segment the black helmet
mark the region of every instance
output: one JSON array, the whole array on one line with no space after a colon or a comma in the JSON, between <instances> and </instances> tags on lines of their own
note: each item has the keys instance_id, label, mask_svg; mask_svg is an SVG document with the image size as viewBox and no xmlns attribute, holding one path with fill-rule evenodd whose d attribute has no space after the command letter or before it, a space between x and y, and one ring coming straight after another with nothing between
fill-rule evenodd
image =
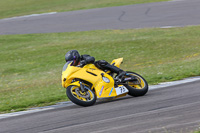
<instances>
[{"instance_id":1,"label":"black helmet","mask_svg":"<svg viewBox=\"0 0 200 133\"><path fill-rule=\"evenodd\" d=\"M80 57L81 59L80 55L77 50L71 50L67 52L65 56L65 58L66 62L71 61L73 61L73 65L72 63L73 66L79 65L78 64L80 61Z\"/></svg>"}]
</instances>

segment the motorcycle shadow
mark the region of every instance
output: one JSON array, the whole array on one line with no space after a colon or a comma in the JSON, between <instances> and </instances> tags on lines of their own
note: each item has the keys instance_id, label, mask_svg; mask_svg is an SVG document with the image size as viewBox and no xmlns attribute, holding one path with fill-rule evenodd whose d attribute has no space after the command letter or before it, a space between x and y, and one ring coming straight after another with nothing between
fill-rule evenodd
<instances>
[{"instance_id":1,"label":"motorcycle shadow","mask_svg":"<svg viewBox=\"0 0 200 133\"><path fill-rule=\"evenodd\" d=\"M117 98L109 98L97 99L96 103L92 106L83 107L75 104L73 103L69 104L69 105L64 107L63 109L75 109L88 108L93 107L104 104L109 103L120 101L126 100L129 99L134 99L135 97L127 95L128 96ZM143 95L141 98L144 97ZM138 97L137 98L138 100Z\"/></svg>"},{"instance_id":2,"label":"motorcycle shadow","mask_svg":"<svg viewBox=\"0 0 200 133\"><path fill-rule=\"evenodd\" d=\"M73 103L69 104L69 105L59 109L59 110L74 109L89 108L87 107L91 108L89 107L95 107L97 105L105 104L106 103L110 103L114 102L128 99L133 98L132 96L126 96L124 97L119 98L115 99L111 98L104 99L106 98L102 99L97 99L96 103L92 106L84 107L77 105Z\"/></svg>"},{"instance_id":3,"label":"motorcycle shadow","mask_svg":"<svg viewBox=\"0 0 200 133\"><path fill-rule=\"evenodd\" d=\"M101 99L97 99L97 101L94 106L97 105L101 104L114 102L128 99L133 98L132 96L127 96L123 97L114 99L116 98L109 98Z\"/></svg>"}]
</instances>

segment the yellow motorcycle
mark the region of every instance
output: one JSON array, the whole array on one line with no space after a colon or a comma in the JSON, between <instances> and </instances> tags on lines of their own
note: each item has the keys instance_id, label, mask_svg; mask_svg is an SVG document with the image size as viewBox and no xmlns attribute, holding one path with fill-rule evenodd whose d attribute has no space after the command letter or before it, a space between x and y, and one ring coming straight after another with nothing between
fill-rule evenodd
<instances>
[{"instance_id":1,"label":"yellow motorcycle","mask_svg":"<svg viewBox=\"0 0 200 133\"><path fill-rule=\"evenodd\" d=\"M69 99L74 103L81 106L89 106L94 105L97 99L114 98L122 97L128 95L126 94L137 97L138 96L142 96L146 94L148 90L148 84L144 78L138 74L136 73L127 71L124 77L118 80L116 74L115 74L110 71L104 71L99 69L93 64L86 64L85 66L81 67L76 66L72 66L70 61L70 63L66 63L63 68L62 75L62 86L66 89L66 93ZM115 59L110 63L113 65L120 67L121 64L123 60L123 58L117 58L119 59Z\"/></svg>"}]
</instances>

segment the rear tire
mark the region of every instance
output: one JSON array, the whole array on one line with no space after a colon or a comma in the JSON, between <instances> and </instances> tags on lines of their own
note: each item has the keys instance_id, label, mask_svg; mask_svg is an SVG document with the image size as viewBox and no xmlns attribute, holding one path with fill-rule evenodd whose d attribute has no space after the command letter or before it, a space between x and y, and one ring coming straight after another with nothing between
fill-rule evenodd
<instances>
[{"instance_id":1,"label":"rear tire","mask_svg":"<svg viewBox=\"0 0 200 133\"><path fill-rule=\"evenodd\" d=\"M128 93L129 95L137 97L137 96L141 96L145 95L148 91L148 84L146 80L140 75L136 73L127 71L127 75L128 74L132 75L138 78L138 80L139 80L141 81L136 84L133 82L128 82L125 86L129 91Z\"/></svg>"},{"instance_id":2,"label":"rear tire","mask_svg":"<svg viewBox=\"0 0 200 133\"><path fill-rule=\"evenodd\" d=\"M87 106L91 106L95 104L96 100L96 96L94 92L90 89L88 89L88 91L84 93L82 93L79 86L75 86L71 85L73 86L68 86L66 89L66 93L69 99L74 103L78 105L86 107Z\"/></svg>"}]
</instances>

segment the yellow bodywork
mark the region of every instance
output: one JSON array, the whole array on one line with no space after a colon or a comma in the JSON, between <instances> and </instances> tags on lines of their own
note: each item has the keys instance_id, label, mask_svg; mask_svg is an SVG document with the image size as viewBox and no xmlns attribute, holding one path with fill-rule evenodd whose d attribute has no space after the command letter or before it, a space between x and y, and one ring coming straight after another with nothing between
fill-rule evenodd
<instances>
[{"instance_id":1,"label":"yellow bodywork","mask_svg":"<svg viewBox=\"0 0 200 133\"><path fill-rule=\"evenodd\" d=\"M80 79L88 82L92 84L92 85L91 89L95 90L95 95L96 93L97 98L102 98L115 97L119 97L121 96L117 96L114 86L114 79L110 75L99 69L93 64L88 64L83 67L84 68L73 66L72 66L69 64L66 70L62 72L62 85L65 89L66 88L71 85L80 86L79 81L73 82L74 79ZM123 58L119 58L112 61L111 64L114 64L115 66L119 67L123 60ZM102 75L103 73L103 77L106 77L110 82L108 83L103 80ZM125 94L121 95L124 96L124 95Z\"/></svg>"},{"instance_id":2,"label":"yellow bodywork","mask_svg":"<svg viewBox=\"0 0 200 133\"><path fill-rule=\"evenodd\" d=\"M119 59L114 59L111 63L111 65L116 65L114 66L120 67L121 63L122 65L123 59L124 58L117 58Z\"/></svg>"}]
</instances>

